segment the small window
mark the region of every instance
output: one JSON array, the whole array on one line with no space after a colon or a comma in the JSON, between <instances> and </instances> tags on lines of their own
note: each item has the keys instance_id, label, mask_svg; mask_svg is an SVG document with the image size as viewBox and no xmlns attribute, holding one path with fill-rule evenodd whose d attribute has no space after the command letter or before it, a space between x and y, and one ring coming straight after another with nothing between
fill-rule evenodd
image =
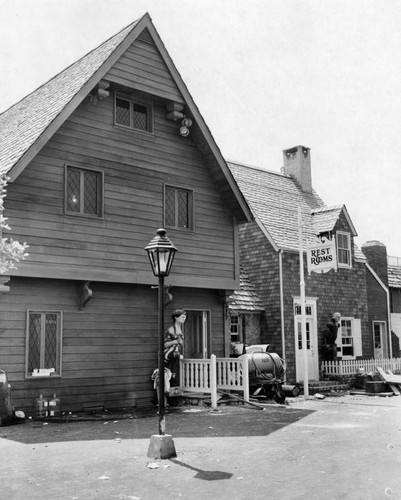
<instances>
[{"instance_id":1,"label":"small window","mask_svg":"<svg viewBox=\"0 0 401 500\"><path fill-rule=\"evenodd\" d=\"M146 103L138 102L132 99L119 96L115 96L115 124L118 125L152 133L152 107Z\"/></svg>"},{"instance_id":2,"label":"small window","mask_svg":"<svg viewBox=\"0 0 401 500\"><path fill-rule=\"evenodd\" d=\"M231 316L230 329L231 338L231 342L242 342L242 334L241 327L240 316Z\"/></svg>"},{"instance_id":3,"label":"small window","mask_svg":"<svg viewBox=\"0 0 401 500\"><path fill-rule=\"evenodd\" d=\"M26 352L26 377L61 375L61 356L62 334L62 311L53 312L31 311L27 311L27 329Z\"/></svg>"},{"instance_id":4,"label":"small window","mask_svg":"<svg viewBox=\"0 0 401 500\"><path fill-rule=\"evenodd\" d=\"M348 233L338 231L336 235L337 243L337 248L338 266L341 267L352 268L351 255L351 241L350 234Z\"/></svg>"},{"instance_id":5,"label":"small window","mask_svg":"<svg viewBox=\"0 0 401 500\"><path fill-rule=\"evenodd\" d=\"M361 323L360 319L354 318L341 318L341 324L337 334L336 342L338 355L340 357L344 360L351 359L356 359L357 357L362 355L361 328Z\"/></svg>"},{"instance_id":6,"label":"small window","mask_svg":"<svg viewBox=\"0 0 401 500\"><path fill-rule=\"evenodd\" d=\"M70 215L77 215L89 217L96 217L101 218L103 215L103 173L98 171L70 166L66 166L65 197L65 212Z\"/></svg>"},{"instance_id":7,"label":"small window","mask_svg":"<svg viewBox=\"0 0 401 500\"><path fill-rule=\"evenodd\" d=\"M193 229L193 192L194 191L170 186L166 186L165 190L164 211L165 225L171 227L178 228Z\"/></svg>"},{"instance_id":8,"label":"small window","mask_svg":"<svg viewBox=\"0 0 401 500\"><path fill-rule=\"evenodd\" d=\"M120 98L116 98L115 120L116 124L117 124L129 127L131 126L130 107L130 101L125 99Z\"/></svg>"}]
</instances>

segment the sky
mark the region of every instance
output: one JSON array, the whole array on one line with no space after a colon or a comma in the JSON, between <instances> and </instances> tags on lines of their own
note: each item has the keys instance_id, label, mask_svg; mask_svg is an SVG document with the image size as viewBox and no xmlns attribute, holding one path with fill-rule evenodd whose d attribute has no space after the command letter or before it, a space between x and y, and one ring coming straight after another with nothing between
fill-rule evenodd
<instances>
[{"instance_id":1,"label":"sky","mask_svg":"<svg viewBox=\"0 0 401 500\"><path fill-rule=\"evenodd\" d=\"M377 240L385 244L389 255L401 257L401 229L398 224L401 213L401 28L401 7L398 0L69 0L0 0L0 113L148 11L167 49L225 158L261 168L279 172L283 164L283 150L298 145L311 148L313 187L327 205L345 205L358 234L356 242L359 246L368 241Z\"/></svg>"}]
</instances>

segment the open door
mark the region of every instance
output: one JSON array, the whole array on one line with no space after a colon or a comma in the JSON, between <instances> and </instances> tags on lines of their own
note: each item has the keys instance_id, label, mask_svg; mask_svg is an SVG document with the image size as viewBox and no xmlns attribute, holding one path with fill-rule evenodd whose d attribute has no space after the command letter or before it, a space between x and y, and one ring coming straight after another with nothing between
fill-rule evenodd
<instances>
[{"instance_id":1,"label":"open door","mask_svg":"<svg viewBox=\"0 0 401 500\"><path fill-rule=\"evenodd\" d=\"M210 315L209 311L195 310L187 310L186 308L187 318L184 327L184 358L207 359L210 355Z\"/></svg>"}]
</instances>

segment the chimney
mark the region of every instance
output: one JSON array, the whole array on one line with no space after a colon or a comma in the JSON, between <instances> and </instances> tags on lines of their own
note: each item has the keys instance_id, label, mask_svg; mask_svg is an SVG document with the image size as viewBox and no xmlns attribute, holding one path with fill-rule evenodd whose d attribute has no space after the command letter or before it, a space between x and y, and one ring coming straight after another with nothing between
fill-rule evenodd
<instances>
[{"instance_id":1,"label":"chimney","mask_svg":"<svg viewBox=\"0 0 401 500\"><path fill-rule=\"evenodd\" d=\"M378 241L368 241L362 245L361 249L367 259L368 263L373 269L376 273L385 286L388 286L388 276L387 257L387 253L386 246L382 243Z\"/></svg>"},{"instance_id":2,"label":"chimney","mask_svg":"<svg viewBox=\"0 0 401 500\"><path fill-rule=\"evenodd\" d=\"M297 183L304 192L311 193L312 191L311 166L310 153L310 149L303 146L297 146L283 151L284 163L283 170L283 174L293 177Z\"/></svg>"}]
</instances>

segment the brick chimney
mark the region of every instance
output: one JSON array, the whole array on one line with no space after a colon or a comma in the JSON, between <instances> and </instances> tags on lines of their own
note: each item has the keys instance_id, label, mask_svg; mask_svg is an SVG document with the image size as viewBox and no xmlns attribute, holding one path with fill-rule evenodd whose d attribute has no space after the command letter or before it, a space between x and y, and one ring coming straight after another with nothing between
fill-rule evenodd
<instances>
[{"instance_id":1,"label":"brick chimney","mask_svg":"<svg viewBox=\"0 0 401 500\"><path fill-rule=\"evenodd\" d=\"M289 149L283 150L284 165L283 166L283 173L294 178L297 183L304 192L311 193L312 191L311 166L310 149L303 146L298 146Z\"/></svg>"},{"instance_id":2,"label":"brick chimney","mask_svg":"<svg viewBox=\"0 0 401 500\"><path fill-rule=\"evenodd\" d=\"M388 286L388 278L387 255L387 250L385 245L379 241L368 241L362 245L361 249L367 259L368 263L373 269L379 277L385 286Z\"/></svg>"}]
</instances>

